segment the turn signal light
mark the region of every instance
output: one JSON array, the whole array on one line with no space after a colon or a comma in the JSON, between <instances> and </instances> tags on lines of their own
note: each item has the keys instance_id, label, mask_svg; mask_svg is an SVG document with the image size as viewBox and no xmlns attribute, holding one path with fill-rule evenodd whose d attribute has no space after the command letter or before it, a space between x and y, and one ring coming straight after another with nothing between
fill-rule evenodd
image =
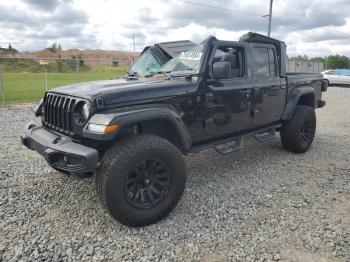
<instances>
[{"instance_id":1,"label":"turn signal light","mask_svg":"<svg viewBox=\"0 0 350 262\"><path fill-rule=\"evenodd\" d=\"M105 133L109 133L117 131L119 127L117 124L111 124L113 125L109 125L105 127L104 131Z\"/></svg>"},{"instance_id":2,"label":"turn signal light","mask_svg":"<svg viewBox=\"0 0 350 262\"><path fill-rule=\"evenodd\" d=\"M117 131L119 127L117 124L106 125L90 124L89 124L87 128L90 131L101 133L109 133Z\"/></svg>"}]
</instances>

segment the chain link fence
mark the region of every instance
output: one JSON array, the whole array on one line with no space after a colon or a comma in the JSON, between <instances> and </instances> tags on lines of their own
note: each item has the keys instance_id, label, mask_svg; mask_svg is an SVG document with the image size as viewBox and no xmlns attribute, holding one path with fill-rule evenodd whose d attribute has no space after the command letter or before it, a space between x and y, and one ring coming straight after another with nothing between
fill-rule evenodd
<instances>
[{"instance_id":1,"label":"chain link fence","mask_svg":"<svg viewBox=\"0 0 350 262\"><path fill-rule=\"evenodd\" d=\"M79 55L76 55L72 58L34 57L0 57L0 93L1 104L16 102L33 101L40 100L43 96L44 92L55 87L81 82L106 79L119 78L125 75L128 66L132 61L132 57L126 59L106 58L83 58ZM324 63L313 61L306 61L288 60L287 71L292 72L317 73L324 71Z\"/></svg>"},{"instance_id":2,"label":"chain link fence","mask_svg":"<svg viewBox=\"0 0 350 262\"><path fill-rule=\"evenodd\" d=\"M132 58L128 59L104 58L83 58L78 55L72 58L32 57L28 58L24 57L0 57L0 96L2 106L6 103L17 102L37 101L41 99L45 91L59 86L88 81L108 79L119 78L124 76L127 70L128 65L132 62Z\"/></svg>"}]
</instances>

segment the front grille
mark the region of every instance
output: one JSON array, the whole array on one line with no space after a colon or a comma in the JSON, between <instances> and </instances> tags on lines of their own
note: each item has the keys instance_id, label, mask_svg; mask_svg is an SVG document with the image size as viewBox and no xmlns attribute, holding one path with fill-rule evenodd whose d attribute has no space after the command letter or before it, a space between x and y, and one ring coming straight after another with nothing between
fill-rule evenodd
<instances>
[{"instance_id":1,"label":"front grille","mask_svg":"<svg viewBox=\"0 0 350 262\"><path fill-rule=\"evenodd\" d=\"M77 99L61 95L51 93L47 93L43 104L44 108L43 121L44 126L55 131L68 135L72 135L72 118L75 104L77 103Z\"/></svg>"}]
</instances>

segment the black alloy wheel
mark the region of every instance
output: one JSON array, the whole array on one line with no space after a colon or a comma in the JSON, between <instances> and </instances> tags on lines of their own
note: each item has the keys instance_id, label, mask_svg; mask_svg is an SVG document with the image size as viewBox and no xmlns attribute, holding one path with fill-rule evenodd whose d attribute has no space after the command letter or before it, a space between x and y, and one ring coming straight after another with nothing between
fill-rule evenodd
<instances>
[{"instance_id":1,"label":"black alloy wheel","mask_svg":"<svg viewBox=\"0 0 350 262\"><path fill-rule=\"evenodd\" d=\"M310 141L310 139L313 139L314 133L314 126L312 117L309 113L307 116L303 125L300 132L300 136L301 142L305 147L309 145Z\"/></svg>"},{"instance_id":2,"label":"black alloy wheel","mask_svg":"<svg viewBox=\"0 0 350 262\"><path fill-rule=\"evenodd\" d=\"M126 180L125 191L127 199L133 206L144 209L151 208L158 204L167 194L171 181L171 176L170 171L164 161L158 158L149 158L137 164L130 174Z\"/></svg>"},{"instance_id":3,"label":"black alloy wheel","mask_svg":"<svg viewBox=\"0 0 350 262\"><path fill-rule=\"evenodd\" d=\"M315 135L316 127L316 120L315 109L309 106L301 105L297 105L294 111L292 118L284 122L280 132L282 145L286 149L295 153L303 153L307 151L310 147L313 141Z\"/></svg>"}]
</instances>

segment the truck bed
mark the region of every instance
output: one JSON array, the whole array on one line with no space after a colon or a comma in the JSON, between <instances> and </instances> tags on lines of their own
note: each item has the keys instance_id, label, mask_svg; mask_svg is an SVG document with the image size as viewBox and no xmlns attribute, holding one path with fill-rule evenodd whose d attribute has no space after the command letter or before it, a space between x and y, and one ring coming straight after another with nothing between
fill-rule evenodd
<instances>
[{"instance_id":1,"label":"truck bed","mask_svg":"<svg viewBox=\"0 0 350 262\"><path fill-rule=\"evenodd\" d=\"M324 105L324 101L322 101L322 91L325 91L327 87L325 85L324 87L323 75L320 73L304 73L288 72L290 73L286 73L286 80L288 89L287 93L288 95L292 95L292 91L296 88L313 88L313 89L315 108L321 107Z\"/></svg>"},{"instance_id":2,"label":"truck bed","mask_svg":"<svg viewBox=\"0 0 350 262\"><path fill-rule=\"evenodd\" d=\"M287 83L290 84L300 82L309 82L323 79L323 75L320 73L303 73L291 72L287 72L286 75L287 79Z\"/></svg>"}]
</instances>

